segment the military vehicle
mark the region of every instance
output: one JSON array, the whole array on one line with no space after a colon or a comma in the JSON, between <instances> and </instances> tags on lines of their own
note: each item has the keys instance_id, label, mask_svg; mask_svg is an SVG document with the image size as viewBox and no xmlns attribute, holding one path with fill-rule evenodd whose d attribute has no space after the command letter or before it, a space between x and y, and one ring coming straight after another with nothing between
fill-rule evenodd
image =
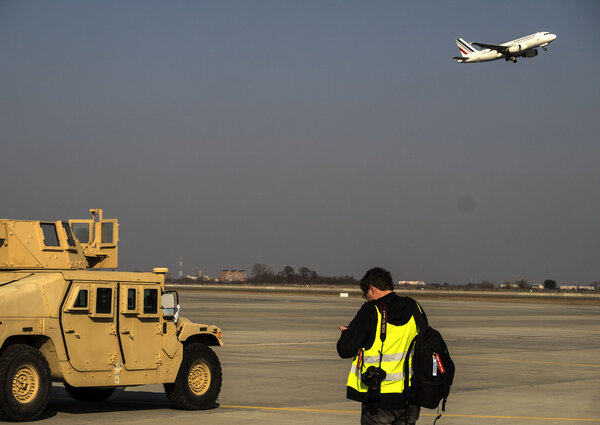
<instances>
[{"instance_id":1,"label":"military vehicle","mask_svg":"<svg viewBox=\"0 0 600 425\"><path fill-rule=\"evenodd\" d=\"M215 325L196 324L179 316L178 294L174 291L164 291L166 268L155 268L150 274L89 269L113 269L117 267L118 239L118 223L116 219L103 219L101 209L91 209L92 219L62 221L0 220L0 419L15 421L33 420L42 414L48 403L52 382L62 382L70 395L78 401L104 401L119 387L163 383L168 400L173 407L183 409L204 409L214 406L221 388L222 374L220 362L210 346L222 346L221 330Z\"/></svg>"}]
</instances>

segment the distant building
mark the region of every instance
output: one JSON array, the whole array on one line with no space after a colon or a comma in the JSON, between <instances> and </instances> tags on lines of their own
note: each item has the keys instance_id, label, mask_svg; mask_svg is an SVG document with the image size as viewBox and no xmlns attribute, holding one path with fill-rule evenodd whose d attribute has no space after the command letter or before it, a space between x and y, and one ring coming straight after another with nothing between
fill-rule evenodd
<instances>
[{"instance_id":1,"label":"distant building","mask_svg":"<svg viewBox=\"0 0 600 425\"><path fill-rule=\"evenodd\" d=\"M424 286L426 285L424 281L398 281L398 284L402 286Z\"/></svg>"},{"instance_id":2,"label":"distant building","mask_svg":"<svg viewBox=\"0 0 600 425\"><path fill-rule=\"evenodd\" d=\"M592 284L593 285L560 285L559 288L561 290L577 290L594 291L596 290L596 286Z\"/></svg>"},{"instance_id":3,"label":"distant building","mask_svg":"<svg viewBox=\"0 0 600 425\"><path fill-rule=\"evenodd\" d=\"M246 271L244 270L223 270L220 272L220 276L219 280L222 282L246 282Z\"/></svg>"},{"instance_id":4,"label":"distant building","mask_svg":"<svg viewBox=\"0 0 600 425\"><path fill-rule=\"evenodd\" d=\"M210 282L214 281L215 282L219 282L219 279L220 278L207 275L203 275L201 279L205 282Z\"/></svg>"}]
</instances>

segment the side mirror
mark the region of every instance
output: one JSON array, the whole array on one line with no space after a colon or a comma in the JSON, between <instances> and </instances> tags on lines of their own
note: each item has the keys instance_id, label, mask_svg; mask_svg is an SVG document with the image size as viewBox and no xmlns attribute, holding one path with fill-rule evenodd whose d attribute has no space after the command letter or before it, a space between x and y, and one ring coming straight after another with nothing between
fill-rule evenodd
<instances>
[{"instance_id":1,"label":"side mirror","mask_svg":"<svg viewBox=\"0 0 600 425\"><path fill-rule=\"evenodd\" d=\"M163 312L165 320L172 320L176 323L178 322L180 311L180 307L178 299L178 293L175 291L169 291L162 294L161 301L161 305Z\"/></svg>"}]
</instances>

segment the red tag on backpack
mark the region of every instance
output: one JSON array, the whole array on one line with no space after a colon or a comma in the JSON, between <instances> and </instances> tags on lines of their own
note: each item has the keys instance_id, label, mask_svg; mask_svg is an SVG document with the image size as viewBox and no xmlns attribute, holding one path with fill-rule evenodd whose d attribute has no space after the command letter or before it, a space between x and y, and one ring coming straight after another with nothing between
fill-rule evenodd
<instances>
[{"instance_id":1,"label":"red tag on backpack","mask_svg":"<svg viewBox=\"0 0 600 425\"><path fill-rule=\"evenodd\" d=\"M440 357L438 353L436 353L435 356L437 364L439 370L441 374L445 373L445 369L444 368Z\"/></svg>"}]
</instances>

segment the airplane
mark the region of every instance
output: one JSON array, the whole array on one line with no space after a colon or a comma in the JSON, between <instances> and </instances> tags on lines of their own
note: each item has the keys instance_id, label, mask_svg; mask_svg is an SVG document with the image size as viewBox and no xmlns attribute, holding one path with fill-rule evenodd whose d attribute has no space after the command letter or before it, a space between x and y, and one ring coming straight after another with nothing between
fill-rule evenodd
<instances>
[{"instance_id":1,"label":"airplane","mask_svg":"<svg viewBox=\"0 0 600 425\"><path fill-rule=\"evenodd\" d=\"M451 59L456 59L458 63L474 63L491 61L504 58L507 61L511 60L515 64L518 57L534 57L538 55L537 47L542 47L546 52L548 44L556 39L557 35L547 32L537 32L499 45L474 42L470 43L461 38L455 39L462 56L455 56ZM471 46L474 45L482 48L480 51Z\"/></svg>"}]
</instances>

